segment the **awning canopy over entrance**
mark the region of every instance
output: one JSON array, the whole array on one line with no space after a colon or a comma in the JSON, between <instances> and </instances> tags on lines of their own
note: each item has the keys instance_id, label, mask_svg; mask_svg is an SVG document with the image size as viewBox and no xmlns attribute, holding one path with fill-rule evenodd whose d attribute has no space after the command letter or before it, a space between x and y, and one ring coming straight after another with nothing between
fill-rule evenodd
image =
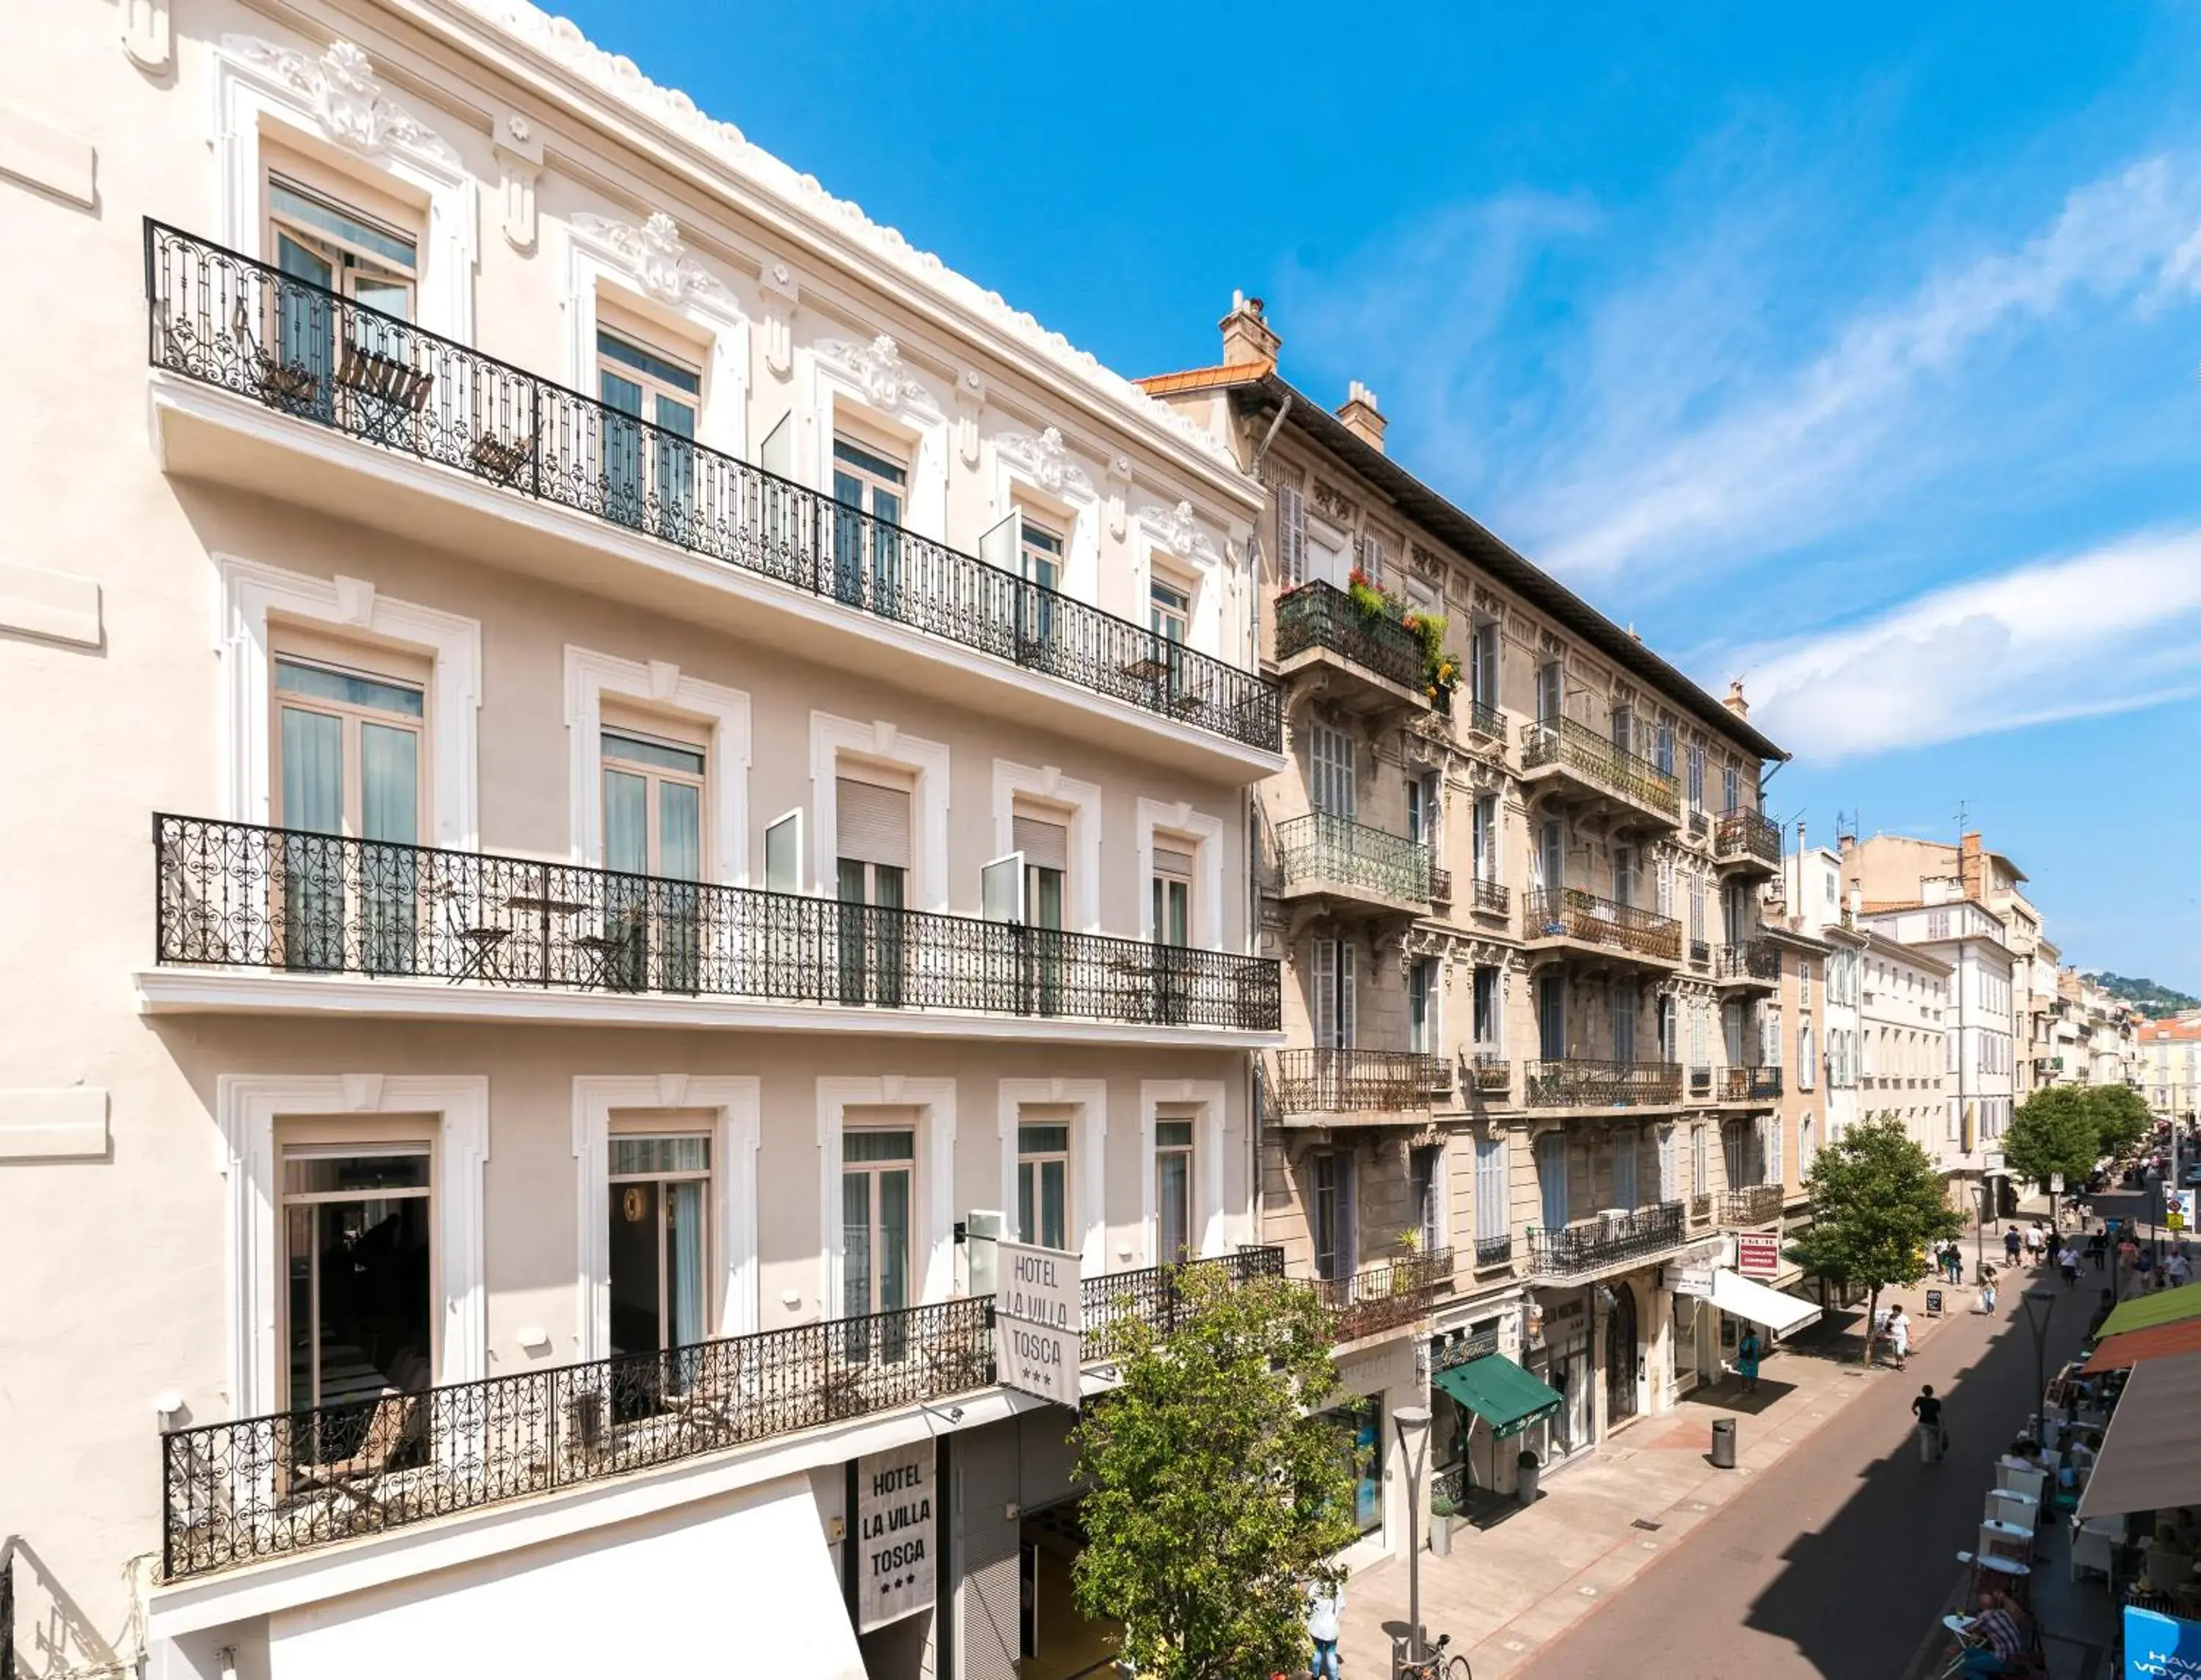
<instances>
[{"instance_id":1,"label":"awning canopy over entrance","mask_svg":"<svg viewBox=\"0 0 2201 1680\"><path fill-rule=\"evenodd\" d=\"M1502 1354L1492 1354L1467 1364L1435 1372L1432 1380L1459 1404L1489 1424L1494 1439L1506 1439L1556 1411L1564 1401L1561 1394Z\"/></svg>"},{"instance_id":2,"label":"awning canopy over entrance","mask_svg":"<svg viewBox=\"0 0 2201 1680\"><path fill-rule=\"evenodd\" d=\"M2201 1351L2201 1316L2116 1335L2103 1341L2082 1369L2086 1374L2092 1374L2127 1368L2149 1360Z\"/></svg>"},{"instance_id":3,"label":"awning canopy over entrance","mask_svg":"<svg viewBox=\"0 0 2201 1680\"><path fill-rule=\"evenodd\" d=\"M2077 1513L2083 1518L2201 1504L2201 1419L2197 1419L2193 1397L2201 1392L2201 1352L2148 1360L2136 1366L2117 1403Z\"/></svg>"},{"instance_id":4,"label":"awning canopy over entrance","mask_svg":"<svg viewBox=\"0 0 2201 1680\"><path fill-rule=\"evenodd\" d=\"M2201 1316L2201 1282L2134 1298L2116 1307L2101 1327L2100 1335L2106 1337Z\"/></svg>"},{"instance_id":5,"label":"awning canopy over entrance","mask_svg":"<svg viewBox=\"0 0 2201 1680\"><path fill-rule=\"evenodd\" d=\"M1821 1311L1817 1306L1746 1278L1731 1270L1721 1269L1713 1272L1711 1301L1719 1310L1756 1324L1777 1335L1784 1335L1818 1319Z\"/></svg>"}]
</instances>

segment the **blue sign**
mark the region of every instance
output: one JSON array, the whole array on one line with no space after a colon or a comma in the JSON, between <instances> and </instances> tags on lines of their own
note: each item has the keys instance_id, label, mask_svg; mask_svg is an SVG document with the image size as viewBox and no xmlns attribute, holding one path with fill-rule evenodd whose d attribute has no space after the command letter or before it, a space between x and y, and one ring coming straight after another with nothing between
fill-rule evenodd
<instances>
[{"instance_id":1,"label":"blue sign","mask_svg":"<svg viewBox=\"0 0 2201 1680\"><path fill-rule=\"evenodd\" d=\"M2124 1680L2201 1680L2201 1623L2129 1606L2124 1610Z\"/></svg>"}]
</instances>

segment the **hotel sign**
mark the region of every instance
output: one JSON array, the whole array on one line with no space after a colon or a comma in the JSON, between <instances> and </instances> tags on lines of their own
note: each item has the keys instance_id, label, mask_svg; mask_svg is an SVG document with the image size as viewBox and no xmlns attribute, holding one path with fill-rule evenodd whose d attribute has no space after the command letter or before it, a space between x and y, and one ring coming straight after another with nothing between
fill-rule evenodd
<instances>
[{"instance_id":1,"label":"hotel sign","mask_svg":"<svg viewBox=\"0 0 2201 1680\"><path fill-rule=\"evenodd\" d=\"M857 1460L858 1616L860 1630L867 1631L933 1605L936 1596L936 1445L930 1438L907 1447Z\"/></svg>"},{"instance_id":2,"label":"hotel sign","mask_svg":"<svg viewBox=\"0 0 2201 1680\"><path fill-rule=\"evenodd\" d=\"M1079 1256L1059 1250L1004 1242L997 1245L996 1340L999 1378L1005 1386L1072 1407L1078 1404L1083 1325L1083 1294Z\"/></svg>"}]
</instances>

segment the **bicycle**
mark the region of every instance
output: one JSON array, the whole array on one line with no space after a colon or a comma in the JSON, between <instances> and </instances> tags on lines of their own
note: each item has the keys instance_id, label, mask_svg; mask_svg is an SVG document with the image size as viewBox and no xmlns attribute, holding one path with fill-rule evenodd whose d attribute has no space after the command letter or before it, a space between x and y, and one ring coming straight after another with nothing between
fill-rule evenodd
<instances>
[{"instance_id":1,"label":"bicycle","mask_svg":"<svg viewBox=\"0 0 2201 1680\"><path fill-rule=\"evenodd\" d=\"M1402 1661L1397 1668L1397 1680L1472 1680L1471 1670L1464 1655L1445 1655L1452 1636L1446 1633L1439 1636L1429 1654L1420 1661Z\"/></svg>"}]
</instances>

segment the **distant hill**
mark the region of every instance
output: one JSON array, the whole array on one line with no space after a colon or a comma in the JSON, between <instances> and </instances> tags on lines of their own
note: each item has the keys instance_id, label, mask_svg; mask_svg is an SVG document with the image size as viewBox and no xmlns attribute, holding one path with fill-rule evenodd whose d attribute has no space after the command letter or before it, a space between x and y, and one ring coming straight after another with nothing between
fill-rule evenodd
<instances>
[{"instance_id":1,"label":"distant hill","mask_svg":"<svg viewBox=\"0 0 2201 1680\"><path fill-rule=\"evenodd\" d=\"M2091 976L2097 984L2113 995L2131 1003L2150 1016L2163 1016L2183 1010L2201 1009L2201 999L2143 978L2127 977L2107 972L2098 972Z\"/></svg>"}]
</instances>

